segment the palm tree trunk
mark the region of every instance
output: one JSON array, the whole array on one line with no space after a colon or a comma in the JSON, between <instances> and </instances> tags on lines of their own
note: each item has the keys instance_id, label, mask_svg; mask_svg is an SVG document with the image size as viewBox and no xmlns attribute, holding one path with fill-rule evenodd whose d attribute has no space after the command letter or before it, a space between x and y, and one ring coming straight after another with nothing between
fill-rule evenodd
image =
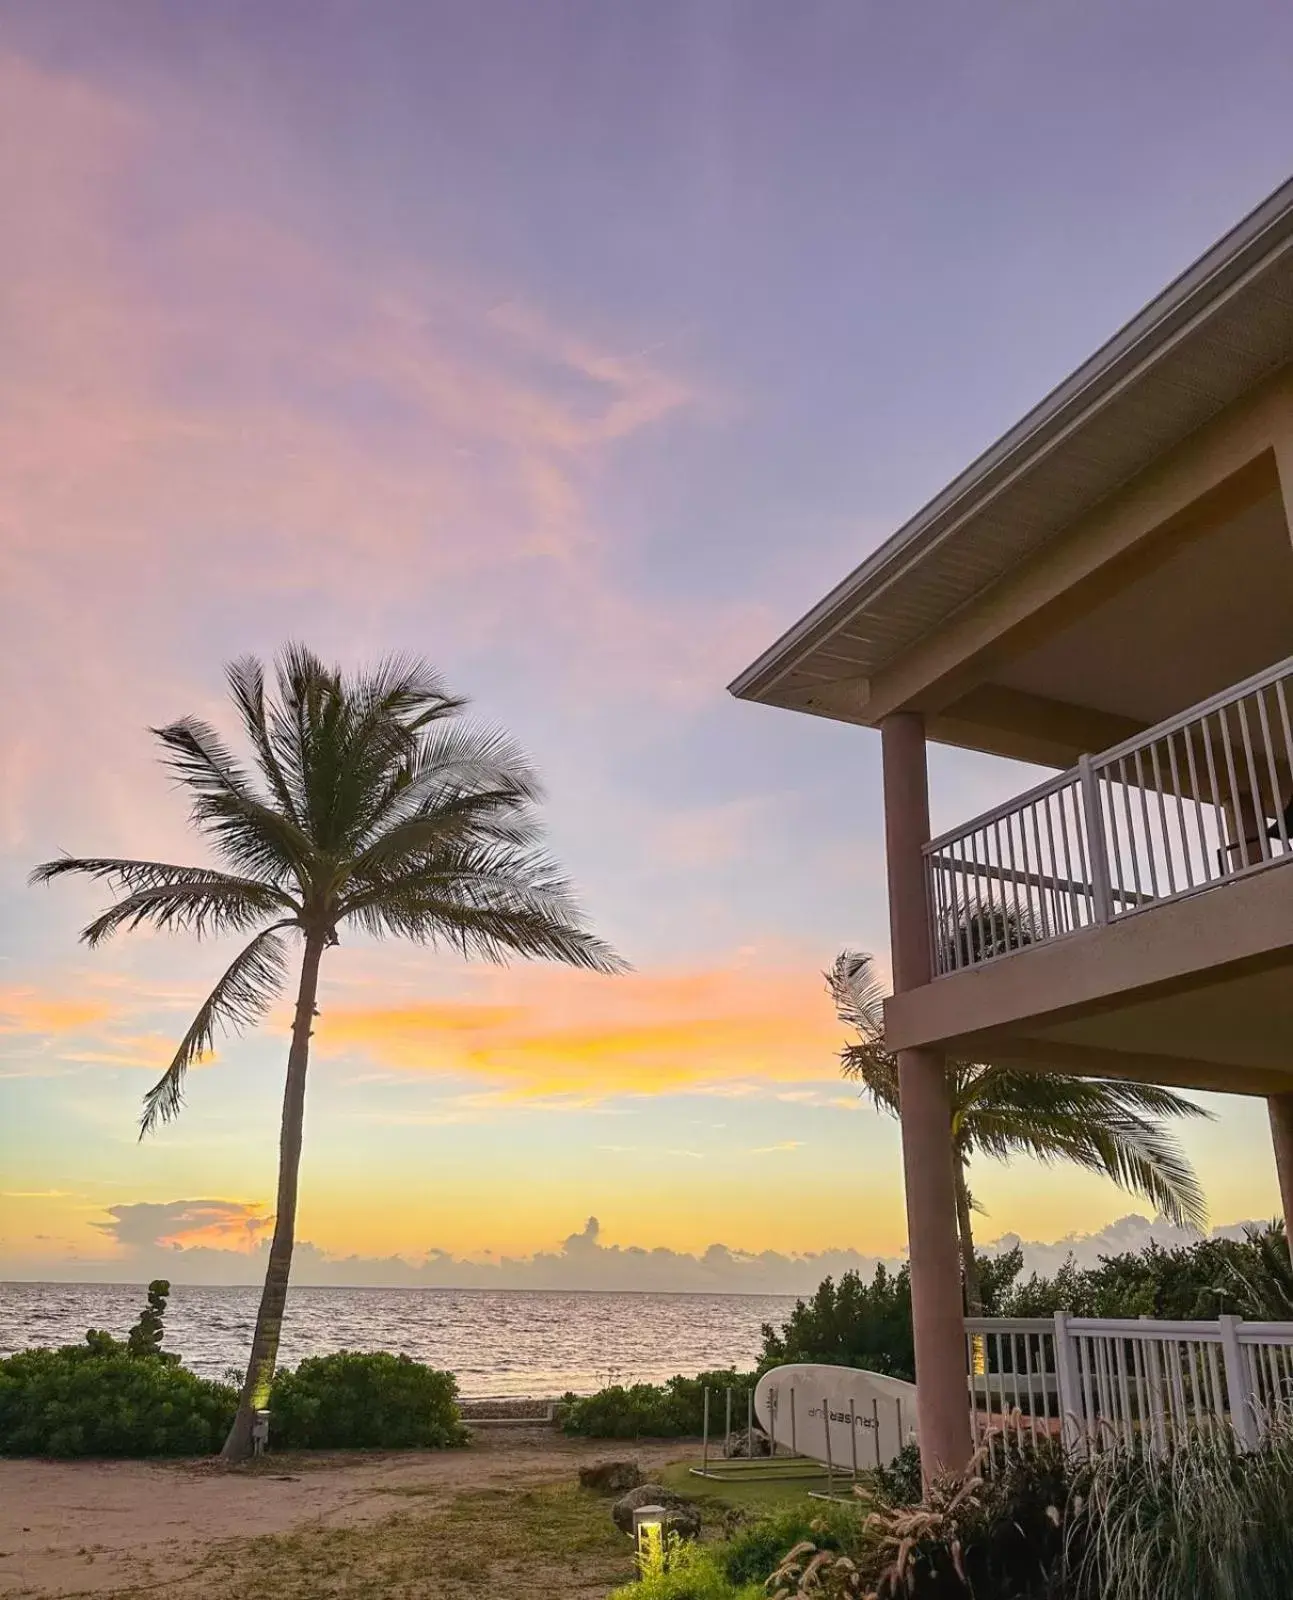
<instances>
[{"instance_id":1,"label":"palm tree trunk","mask_svg":"<svg viewBox=\"0 0 1293 1600\"><path fill-rule=\"evenodd\" d=\"M325 942L324 935L311 933L306 937L286 1078L281 1127L279 1169L275 1225L249 1360L236 1415L221 1453L225 1462L242 1462L252 1454L255 1412L266 1407L276 1363L294 1244L299 1167L302 1147L304 1097L320 964Z\"/></svg>"},{"instance_id":2,"label":"palm tree trunk","mask_svg":"<svg viewBox=\"0 0 1293 1600\"><path fill-rule=\"evenodd\" d=\"M964 1159L957 1155L955 1170L956 1203L966 1310L968 1316L975 1317L983 1315L982 1296L974 1247L971 1203L966 1179Z\"/></svg>"}]
</instances>

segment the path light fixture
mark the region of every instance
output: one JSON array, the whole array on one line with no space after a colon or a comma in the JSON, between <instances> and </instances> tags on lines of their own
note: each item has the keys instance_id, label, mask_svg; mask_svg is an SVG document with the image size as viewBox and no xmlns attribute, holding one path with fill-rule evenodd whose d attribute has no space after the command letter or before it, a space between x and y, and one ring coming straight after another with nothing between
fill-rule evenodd
<instances>
[{"instance_id":1,"label":"path light fixture","mask_svg":"<svg viewBox=\"0 0 1293 1600\"><path fill-rule=\"evenodd\" d=\"M254 1412L252 1431L252 1442L253 1454L257 1456L264 1454L269 1445L270 1412L266 1409L259 1409Z\"/></svg>"},{"instance_id":2,"label":"path light fixture","mask_svg":"<svg viewBox=\"0 0 1293 1600\"><path fill-rule=\"evenodd\" d=\"M633 1533L639 1577L663 1572L667 1564L667 1511L662 1505L646 1505L635 1509L633 1515Z\"/></svg>"}]
</instances>

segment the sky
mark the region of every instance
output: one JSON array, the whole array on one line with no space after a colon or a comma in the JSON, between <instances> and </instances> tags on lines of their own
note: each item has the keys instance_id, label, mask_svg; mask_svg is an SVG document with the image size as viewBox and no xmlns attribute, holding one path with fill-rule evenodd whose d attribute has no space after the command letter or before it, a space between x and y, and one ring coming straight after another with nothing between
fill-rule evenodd
<instances>
[{"instance_id":1,"label":"sky","mask_svg":"<svg viewBox=\"0 0 1293 1600\"><path fill-rule=\"evenodd\" d=\"M634 965L627 977L465 966L415 948L348 942L326 957L310 1085L297 1233L314 1280L398 1281L579 1257L578 1274L624 1287L645 1251L708 1283L785 1284L795 1262L900 1256L905 1242L897 1132L838 1078L840 1036L819 975L842 946L886 953L878 738L854 728L733 701L723 687L761 649L1272 187L1292 165L1293 11L1250 0L979 0L652 3L252 0L0 0L0 1278L253 1278L272 1214L286 1013L195 1070L181 1121L138 1143L138 1105L221 966L221 947L141 934L89 953L75 935L102 900L92 886L25 887L31 865L58 852L201 858L146 730L186 712L222 721L222 664L297 639L348 665L415 650L530 752L545 777L550 836L594 924ZM983 1234L1050 1242L1122 1228L1133 1206L1107 1182L1022 1161L972 1173ZM1185 1132L1218 1224L1274 1214L1278 1198L1261 1102L1205 1096L1217 1119ZM1029 768L935 749L930 797L937 830L1027 786Z\"/></svg>"}]
</instances>

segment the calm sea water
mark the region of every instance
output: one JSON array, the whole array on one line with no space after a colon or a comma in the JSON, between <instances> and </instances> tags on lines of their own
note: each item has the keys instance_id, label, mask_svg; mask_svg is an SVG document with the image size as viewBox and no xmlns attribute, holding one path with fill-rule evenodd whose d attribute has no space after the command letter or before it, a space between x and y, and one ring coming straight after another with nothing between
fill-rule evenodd
<instances>
[{"instance_id":1,"label":"calm sea water","mask_svg":"<svg viewBox=\"0 0 1293 1600\"><path fill-rule=\"evenodd\" d=\"M301 1287L290 1291L279 1360L287 1364L343 1348L399 1351L456 1374L464 1397L513 1396L590 1392L610 1381L652 1381L729 1365L752 1365L761 1347L760 1324L782 1322L794 1305L794 1297L685 1294ZM0 1355L28 1346L79 1342L91 1326L124 1336L144 1303L143 1286L0 1283ZM165 1345L202 1375L219 1377L245 1361L260 1291L252 1287L174 1287L167 1312Z\"/></svg>"}]
</instances>

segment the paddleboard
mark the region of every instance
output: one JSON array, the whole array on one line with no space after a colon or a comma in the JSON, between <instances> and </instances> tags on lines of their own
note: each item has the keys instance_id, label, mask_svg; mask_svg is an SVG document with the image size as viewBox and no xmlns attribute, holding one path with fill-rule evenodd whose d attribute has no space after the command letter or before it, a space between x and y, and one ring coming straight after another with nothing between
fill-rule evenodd
<instances>
[{"instance_id":1,"label":"paddleboard","mask_svg":"<svg viewBox=\"0 0 1293 1600\"><path fill-rule=\"evenodd\" d=\"M824 1364L794 1363L769 1370L757 1381L753 1406L760 1425L775 1442L778 1453L793 1451L830 1465L839 1470L866 1469L889 1464L904 1445L917 1439L916 1387L911 1383L865 1370Z\"/></svg>"}]
</instances>

